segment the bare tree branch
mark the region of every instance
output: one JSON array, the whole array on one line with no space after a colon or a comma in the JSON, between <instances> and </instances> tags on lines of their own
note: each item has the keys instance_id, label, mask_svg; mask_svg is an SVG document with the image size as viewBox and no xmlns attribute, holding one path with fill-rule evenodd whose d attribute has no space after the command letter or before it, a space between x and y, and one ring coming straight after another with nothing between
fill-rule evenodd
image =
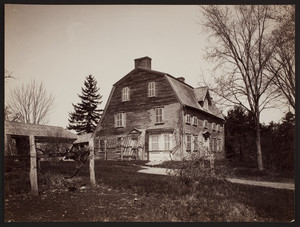
<instances>
[{"instance_id":1,"label":"bare tree branch","mask_svg":"<svg viewBox=\"0 0 300 227\"><path fill-rule=\"evenodd\" d=\"M279 39L273 38L272 33L273 28L271 25L272 20L270 16L270 6L264 5L249 5L227 6L202 6L202 12L205 18L203 24L206 29L217 42L208 50L207 57L210 59L216 59L218 62L216 69L223 73L215 77L215 81L216 85L213 90L216 94L229 103L242 106L248 110L255 118L256 140L257 144L258 164L259 170L263 169L261 145L260 144L260 131L259 127L261 110L271 107L273 102L278 98L278 94L268 91L276 76L268 76L267 65L274 54L274 51L279 43Z\"/></svg>"},{"instance_id":2,"label":"bare tree branch","mask_svg":"<svg viewBox=\"0 0 300 227\"><path fill-rule=\"evenodd\" d=\"M45 124L49 121L47 118L53 106L54 102L54 98L50 93L49 96L44 88L42 83L38 83L34 80L29 84L18 87L11 91L11 97L8 106L11 112L12 118L11 120L27 123L40 124Z\"/></svg>"}]
</instances>

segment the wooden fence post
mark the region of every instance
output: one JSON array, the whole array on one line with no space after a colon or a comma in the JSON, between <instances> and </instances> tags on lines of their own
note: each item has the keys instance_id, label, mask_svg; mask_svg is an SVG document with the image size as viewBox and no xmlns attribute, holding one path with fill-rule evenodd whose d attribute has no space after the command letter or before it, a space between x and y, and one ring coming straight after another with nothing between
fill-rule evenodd
<instances>
[{"instance_id":1,"label":"wooden fence post","mask_svg":"<svg viewBox=\"0 0 300 227\"><path fill-rule=\"evenodd\" d=\"M103 159L107 160L107 140L104 140L104 144L105 158Z\"/></svg>"},{"instance_id":2,"label":"wooden fence post","mask_svg":"<svg viewBox=\"0 0 300 227\"><path fill-rule=\"evenodd\" d=\"M91 186L94 187L96 186L95 176L95 172L94 168L95 164L94 163L94 142L92 137L89 141L90 154L89 157L89 164L90 180Z\"/></svg>"},{"instance_id":3,"label":"wooden fence post","mask_svg":"<svg viewBox=\"0 0 300 227\"><path fill-rule=\"evenodd\" d=\"M36 195L37 196L39 194L38 189L37 172L37 156L35 146L35 140L33 135L29 135L30 153L30 171L29 176L30 174L31 193L32 195Z\"/></svg>"}]
</instances>

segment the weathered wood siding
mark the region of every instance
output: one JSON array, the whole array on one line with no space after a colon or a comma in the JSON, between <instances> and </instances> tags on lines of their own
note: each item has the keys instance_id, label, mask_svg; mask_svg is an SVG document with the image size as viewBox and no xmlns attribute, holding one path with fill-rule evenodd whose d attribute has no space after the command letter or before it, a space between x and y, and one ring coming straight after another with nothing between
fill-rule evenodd
<instances>
[{"instance_id":1,"label":"weathered wood siding","mask_svg":"<svg viewBox=\"0 0 300 227\"><path fill-rule=\"evenodd\" d=\"M171 127L177 124L176 116L177 112L176 111L180 106L174 93L168 82L166 81L165 77L161 75L151 74L147 72L138 72L130 76L125 80L120 82L115 88L105 114L103 118L99 135L103 137L114 135L122 135L126 133L134 127L141 129L146 129L152 126L155 127L154 118L155 111L154 108L163 106L166 122L158 127ZM120 112L126 113L126 127L122 128L114 128L114 115ZM148 82L155 81L156 83L156 97L148 97ZM130 89L130 100L122 103L122 88L129 87ZM169 105L171 104L177 104L175 105Z\"/></svg>"},{"instance_id":2,"label":"weathered wood siding","mask_svg":"<svg viewBox=\"0 0 300 227\"><path fill-rule=\"evenodd\" d=\"M198 135L203 132L207 130L211 133L210 138L210 146L212 149L212 140L213 138L222 140L221 141L221 149L218 153L218 158L223 158L225 154L224 145L224 139L225 141L224 132L224 121L202 111L198 111L192 108L186 107L185 107L183 111L184 117L184 127L183 125L184 130L184 134ZM221 125L222 127L220 131L214 130L212 129L212 125L213 123ZM188 113L191 117L191 123L189 124L185 122L185 118ZM198 118L198 122L197 126L193 124L193 116L197 117ZM207 120L208 124L208 128L204 128L203 124L204 120Z\"/></svg>"}]
</instances>

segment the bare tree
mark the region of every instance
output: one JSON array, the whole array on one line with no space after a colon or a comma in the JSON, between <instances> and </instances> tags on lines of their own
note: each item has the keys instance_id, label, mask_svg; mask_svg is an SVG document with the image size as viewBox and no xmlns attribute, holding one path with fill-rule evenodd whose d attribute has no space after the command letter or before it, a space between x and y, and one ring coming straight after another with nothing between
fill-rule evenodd
<instances>
[{"instance_id":1,"label":"bare tree","mask_svg":"<svg viewBox=\"0 0 300 227\"><path fill-rule=\"evenodd\" d=\"M279 40L278 44L275 49L275 51L271 59L268 63L268 69L271 73L275 75L274 85L278 88L281 93L286 99L295 112L295 48L295 6L291 5L276 6L273 11L274 18L278 23L278 27L273 33L274 37Z\"/></svg>"},{"instance_id":2,"label":"bare tree","mask_svg":"<svg viewBox=\"0 0 300 227\"><path fill-rule=\"evenodd\" d=\"M25 86L18 87L11 91L11 96L8 105L14 117L16 121L27 123L40 124L46 124L48 121L48 116L52 108L54 103L54 99L52 95L47 93L42 83L38 83L34 80Z\"/></svg>"},{"instance_id":3,"label":"bare tree","mask_svg":"<svg viewBox=\"0 0 300 227\"><path fill-rule=\"evenodd\" d=\"M270 6L264 5L240 5L238 6L206 6L202 7L202 11L204 18L203 24L205 29L211 34L211 37L214 41L213 45L207 50L207 54L208 59L216 60L216 68L222 74L216 74L215 79L215 86L212 90L221 97L228 103L242 106L248 110L255 120L255 126L258 169L262 170L264 169L262 157L260 130L260 114L263 109L274 107L274 100L278 99L278 94L274 88L270 86L274 79L274 75L270 76L266 70L267 64L275 50L278 41L272 37L271 25L272 21L269 15Z\"/></svg>"}]
</instances>

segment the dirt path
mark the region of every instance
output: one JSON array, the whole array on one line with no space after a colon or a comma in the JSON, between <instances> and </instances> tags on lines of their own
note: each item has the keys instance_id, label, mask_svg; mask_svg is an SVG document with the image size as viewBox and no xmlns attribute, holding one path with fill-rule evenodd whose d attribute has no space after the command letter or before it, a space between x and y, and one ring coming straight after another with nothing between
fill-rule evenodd
<instances>
[{"instance_id":1,"label":"dirt path","mask_svg":"<svg viewBox=\"0 0 300 227\"><path fill-rule=\"evenodd\" d=\"M282 189L291 190L295 190L295 185L292 183L272 182L260 181L248 180L232 178L226 178L229 182L234 183L251 185L255 186L268 187ZM143 166L143 169L137 172L149 174L164 175L174 175L174 171L173 173L172 170L164 168L153 167Z\"/></svg>"},{"instance_id":2,"label":"dirt path","mask_svg":"<svg viewBox=\"0 0 300 227\"><path fill-rule=\"evenodd\" d=\"M143 169L142 169L137 172L142 173L150 174L163 175L170 175L172 172L172 170L164 168L154 167L142 166Z\"/></svg>"},{"instance_id":3,"label":"dirt path","mask_svg":"<svg viewBox=\"0 0 300 227\"><path fill-rule=\"evenodd\" d=\"M246 180L231 178L226 178L229 182L241 184L253 185L254 186L268 187L281 189L294 190L295 190L295 185L293 183L289 183L273 182L258 181L250 180Z\"/></svg>"}]
</instances>

